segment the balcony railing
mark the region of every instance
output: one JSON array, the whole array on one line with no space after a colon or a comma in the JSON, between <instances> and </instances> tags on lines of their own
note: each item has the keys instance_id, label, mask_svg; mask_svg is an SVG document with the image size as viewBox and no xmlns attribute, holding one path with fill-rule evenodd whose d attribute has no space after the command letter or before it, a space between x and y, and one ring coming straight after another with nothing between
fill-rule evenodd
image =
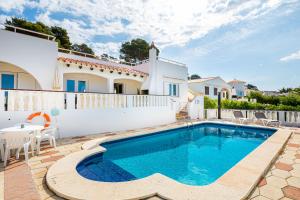
<instances>
[{"instance_id":1,"label":"balcony railing","mask_svg":"<svg viewBox=\"0 0 300 200\"><path fill-rule=\"evenodd\" d=\"M265 110L240 110L243 114L244 117L250 119L255 120L254 112L264 112L266 116L268 119L277 120L281 122L282 124L287 125L291 125L300 126L300 112L298 111L283 111ZM235 110L229 109L222 109L221 111L221 115L222 119L233 120L234 120L233 111ZM206 109L205 112L205 118L208 119L216 119L217 117L217 109Z\"/></svg>"},{"instance_id":2,"label":"balcony railing","mask_svg":"<svg viewBox=\"0 0 300 200\"><path fill-rule=\"evenodd\" d=\"M149 62L149 60L147 59L145 60L132 63L133 62L127 62L123 60L117 59L101 56L99 56L91 54L80 52L72 50L62 48L58 48L58 51L62 53L65 53L80 56L91 58L97 59L103 61L115 63L120 64L131 66L136 66L145 63Z\"/></svg>"},{"instance_id":3,"label":"balcony railing","mask_svg":"<svg viewBox=\"0 0 300 200\"><path fill-rule=\"evenodd\" d=\"M181 66L186 67L186 64L182 63L172 60L160 57L158 57L158 60L169 63Z\"/></svg>"},{"instance_id":4,"label":"balcony railing","mask_svg":"<svg viewBox=\"0 0 300 200\"><path fill-rule=\"evenodd\" d=\"M6 24L2 24L2 25L4 28L4 30L11 31L17 33L19 33L27 35L36 37L49 40L54 41L55 41L56 37L55 36L42 33L26 29L10 25Z\"/></svg>"},{"instance_id":5,"label":"balcony railing","mask_svg":"<svg viewBox=\"0 0 300 200\"><path fill-rule=\"evenodd\" d=\"M0 90L0 111L48 111L53 108L69 110L76 109L94 109L117 108L127 108L150 107L165 107L169 106L170 100L169 96L149 95L130 95L114 94L92 93L72 93L61 91L42 91L14 90Z\"/></svg>"}]
</instances>

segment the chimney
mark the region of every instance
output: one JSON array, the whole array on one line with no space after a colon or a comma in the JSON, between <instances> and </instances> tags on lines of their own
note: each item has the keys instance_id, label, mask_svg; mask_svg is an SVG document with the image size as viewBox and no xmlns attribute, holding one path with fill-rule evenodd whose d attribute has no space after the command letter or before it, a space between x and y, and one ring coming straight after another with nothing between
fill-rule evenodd
<instances>
[{"instance_id":1,"label":"chimney","mask_svg":"<svg viewBox=\"0 0 300 200\"><path fill-rule=\"evenodd\" d=\"M155 47L153 40L150 46L149 53L149 61L153 61L157 60L157 50L156 45Z\"/></svg>"},{"instance_id":2,"label":"chimney","mask_svg":"<svg viewBox=\"0 0 300 200\"><path fill-rule=\"evenodd\" d=\"M150 46L149 53L149 94L157 94L157 74L157 49L154 44L154 42L152 42Z\"/></svg>"}]
</instances>

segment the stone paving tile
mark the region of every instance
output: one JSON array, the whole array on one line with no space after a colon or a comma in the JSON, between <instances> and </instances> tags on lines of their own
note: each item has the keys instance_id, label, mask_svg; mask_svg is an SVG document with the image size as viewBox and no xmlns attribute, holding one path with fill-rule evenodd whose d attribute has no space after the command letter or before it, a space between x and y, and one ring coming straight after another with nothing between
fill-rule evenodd
<instances>
[{"instance_id":1,"label":"stone paving tile","mask_svg":"<svg viewBox=\"0 0 300 200\"><path fill-rule=\"evenodd\" d=\"M282 190L285 196L285 197L295 200L300 200L300 188L298 188L291 186L287 186L282 189Z\"/></svg>"},{"instance_id":2,"label":"stone paving tile","mask_svg":"<svg viewBox=\"0 0 300 200\"><path fill-rule=\"evenodd\" d=\"M281 155L277 159L274 164L270 167L271 171L271 177L269 173L261 180L266 180L262 186L261 181L259 183L252 193L248 199L254 200L261 199L269 199L277 200L275 199L286 200L300 200L300 163L297 163L298 158L300 149L300 134L293 133L289 141Z\"/></svg>"},{"instance_id":3,"label":"stone paving tile","mask_svg":"<svg viewBox=\"0 0 300 200\"><path fill-rule=\"evenodd\" d=\"M29 166L23 161L19 161L13 162L11 161L9 166L5 168L4 175L4 179L5 183L4 188L4 199L7 200L15 200L19 199L26 200L39 200L40 198L38 194L35 186L33 180L30 170Z\"/></svg>"},{"instance_id":4,"label":"stone paving tile","mask_svg":"<svg viewBox=\"0 0 300 200\"><path fill-rule=\"evenodd\" d=\"M281 162L281 160L278 162L274 164L275 168L280 169L285 171L289 171L293 170L293 168L291 164L286 164L288 163Z\"/></svg>"}]
</instances>

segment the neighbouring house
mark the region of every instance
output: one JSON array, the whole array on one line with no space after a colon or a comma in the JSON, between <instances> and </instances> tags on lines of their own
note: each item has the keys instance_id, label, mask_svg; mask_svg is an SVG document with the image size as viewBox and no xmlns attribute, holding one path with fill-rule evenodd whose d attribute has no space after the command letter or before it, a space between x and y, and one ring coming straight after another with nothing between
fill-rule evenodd
<instances>
[{"instance_id":1,"label":"neighbouring house","mask_svg":"<svg viewBox=\"0 0 300 200\"><path fill-rule=\"evenodd\" d=\"M282 94L280 92L276 91L262 91L262 94L268 96L279 96Z\"/></svg>"},{"instance_id":2,"label":"neighbouring house","mask_svg":"<svg viewBox=\"0 0 300 200\"><path fill-rule=\"evenodd\" d=\"M203 78L191 80L188 81L189 89L194 90L192 91L198 92L213 99L217 99L218 98L218 94L220 91L221 95L221 98L226 99L231 99L231 86L225 81L220 77L210 77L206 78Z\"/></svg>"},{"instance_id":3,"label":"neighbouring house","mask_svg":"<svg viewBox=\"0 0 300 200\"><path fill-rule=\"evenodd\" d=\"M59 108L61 112L57 119L62 133L66 136L137 128L175 122L177 113L183 105L188 103L188 69L186 65L178 62L162 58L157 56L157 50L152 42L149 52L149 59L136 63L127 63L117 60L112 61L102 60L96 56L59 48L53 36L32 32L27 32L16 27L9 27L14 31L0 30L0 109L7 112L0 112L0 127L26 120L26 116L34 111L49 111L53 108Z\"/></svg>"},{"instance_id":4,"label":"neighbouring house","mask_svg":"<svg viewBox=\"0 0 300 200\"><path fill-rule=\"evenodd\" d=\"M231 87L232 93L232 98L244 98L242 97L246 96L246 85L245 87L246 82L244 81L239 80L235 79L233 80L228 82L228 83Z\"/></svg>"}]
</instances>

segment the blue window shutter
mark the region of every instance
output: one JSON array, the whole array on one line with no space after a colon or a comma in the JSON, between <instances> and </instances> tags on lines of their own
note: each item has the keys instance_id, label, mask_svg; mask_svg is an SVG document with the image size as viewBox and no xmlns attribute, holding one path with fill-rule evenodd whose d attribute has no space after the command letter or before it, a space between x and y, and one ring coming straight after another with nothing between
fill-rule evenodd
<instances>
[{"instance_id":1,"label":"blue window shutter","mask_svg":"<svg viewBox=\"0 0 300 200\"><path fill-rule=\"evenodd\" d=\"M68 92L75 92L75 80L67 80L67 89L66 87L67 91Z\"/></svg>"},{"instance_id":2,"label":"blue window shutter","mask_svg":"<svg viewBox=\"0 0 300 200\"><path fill-rule=\"evenodd\" d=\"M14 75L12 74L2 74L1 77L1 88L6 89L14 89Z\"/></svg>"},{"instance_id":3,"label":"blue window shutter","mask_svg":"<svg viewBox=\"0 0 300 200\"><path fill-rule=\"evenodd\" d=\"M78 92L85 92L86 90L86 81L78 81Z\"/></svg>"}]
</instances>

